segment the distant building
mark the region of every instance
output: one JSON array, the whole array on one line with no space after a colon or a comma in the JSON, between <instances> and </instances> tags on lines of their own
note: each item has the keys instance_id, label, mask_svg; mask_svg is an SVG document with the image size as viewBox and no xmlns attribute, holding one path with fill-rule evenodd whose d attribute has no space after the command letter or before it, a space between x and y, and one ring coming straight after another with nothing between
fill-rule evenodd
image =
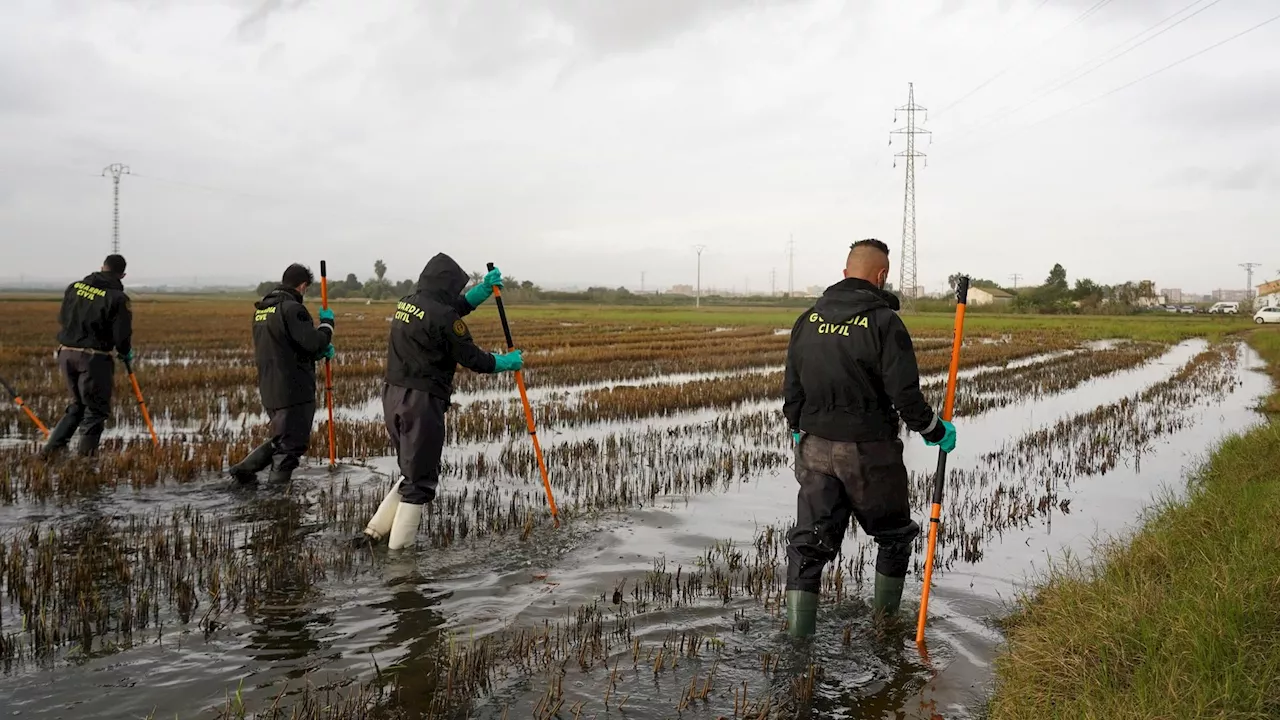
<instances>
[{"instance_id":1,"label":"distant building","mask_svg":"<svg viewBox=\"0 0 1280 720\"><path fill-rule=\"evenodd\" d=\"M1183 302L1183 298L1181 289L1175 288L1161 289L1161 294L1165 296L1165 299L1168 304L1180 304Z\"/></svg>"},{"instance_id":2,"label":"distant building","mask_svg":"<svg viewBox=\"0 0 1280 720\"><path fill-rule=\"evenodd\" d=\"M806 291L806 297L815 298L822 296L826 288L820 285L814 285L808 287Z\"/></svg>"},{"instance_id":3,"label":"distant building","mask_svg":"<svg viewBox=\"0 0 1280 720\"><path fill-rule=\"evenodd\" d=\"M1280 278L1257 286L1257 294L1255 302L1255 307L1271 306L1280 306Z\"/></svg>"},{"instance_id":4,"label":"distant building","mask_svg":"<svg viewBox=\"0 0 1280 720\"><path fill-rule=\"evenodd\" d=\"M674 285L669 289L669 294L692 296L696 295L696 291L693 285L681 284L683 285Z\"/></svg>"},{"instance_id":5,"label":"distant building","mask_svg":"<svg viewBox=\"0 0 1280 720\"><path fill-rule=\"evenodd\" d=\"M971 287L968 292L968 303L975 306L998 305L1007 305L1012 301L1013 297L1009 292L995 288L989 288Z\"/></svg>"},{"instance_id":6,"label":"distant building","mask_svg":"<svg viewBox=\"0 0 1280 720\"><path fill-rule=\"evenodd\" d=\"M1224 289L1219 289L1212 292L1212 300L1215 302L1243 302L1248 300L1248 290Z\"/></svg>"}]
</instances>

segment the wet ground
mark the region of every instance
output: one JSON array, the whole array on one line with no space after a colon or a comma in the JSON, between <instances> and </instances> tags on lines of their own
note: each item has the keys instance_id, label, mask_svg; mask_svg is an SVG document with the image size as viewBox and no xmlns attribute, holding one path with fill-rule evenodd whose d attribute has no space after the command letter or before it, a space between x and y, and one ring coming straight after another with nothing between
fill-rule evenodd
<instances>
[{"instance_id":1,"label":"wet ground","mask_svg":"<svg viewBox=\"0 0 1280 720\"><path fill-rule=\"evenodd\" d=\"M680 486L681 492L637 494L625 509L568 508L562 528L531 522L521 531L473 531L446 546L405 553L348 549L351 524L334 519L374 503L395 467L390 457L304 471L291 488L231 492L214 476L190 484L107 490L69 502L20 502L0 507L0 529L10 558L36 556L37 536L55 526L68 537L47 570L51 578L76 546L111 547L136 560L163 535L228 538L225 549L204 545L179 562L169 544L149 562L167 574L150 587L129 580L93 584L114 613L122 596L157 609L127 632L69 628L94 640L38 644L14 604L15 564L0 578L11 596L0 598L0 625L11 649L0 680L0 704L6 716L33 718L200 717L242 702L251 711L297 699L306 687L353 689L357 683L396 677L394 705L421 717L464 717L435 709L470 679L438 670L489 661L469 717L768 717L799 696L810 718L972 718L984 697L1000 635L995 623L1017 593L1065 551L1087 558L1096 539L1132 529L1155 498L1183 492L1186 477L1219 439L1259 421L1251 406L1269 387L1256 355L1240 344L1213 355L1204 341L1190 341L1155 352L1154 359L1042 397L1011 388L1003 406L956 421L960 437L942 514L949 533L932 595L926 657L910 641L920 588L917 572L909 580L902 627L879 628L870 621L859 577L870 557L863 535L850 533L812 643L793 643L780 630L780 542L792 516L795 487L776 401L673 413L630 423L597 423L543 434L550 458L560 448L628 433L668 433L666 452L688 458L687 468L663 466L637 450L604 470L643 483L646 475L701 473L697 452L768 450L724 481ZM537 487L487 469L470 495L538 497ZM909 436L906 463L918 476L918 517L936 452ZM450 450L445 459L460 467L483 455L496 463L502 445L470 441ZM705 429L719 419L765 416L763 430L718 435ZM535 398L565 397L618 382L538 391ZM1113 408L1091 419L1093 435L1072 431L1071 421L1102 408ZM1027 369L1065 358L1062 352L1012 362ZM488 390L455 399L461 405L501 397ZM344 488L368 491L360 501L337 501ZM626 384L681 383L706 378L689 376ZM119 587L159 588L163 599ZM1110 347L1096 344L1073 352L1081 355ZM980 368L961 375L971 379L996 368ZM353 417L377 409L345 408Z\"/></svg>"}]
</instances>

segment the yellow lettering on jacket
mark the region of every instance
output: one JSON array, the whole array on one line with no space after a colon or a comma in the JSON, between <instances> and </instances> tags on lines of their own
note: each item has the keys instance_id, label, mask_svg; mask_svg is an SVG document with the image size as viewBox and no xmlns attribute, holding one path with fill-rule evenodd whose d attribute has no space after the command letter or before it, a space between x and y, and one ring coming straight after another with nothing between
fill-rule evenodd
<instances>
[{"instance_id":1,"label":"yellow lettering on jacket","mask_svg":"<svg viewBox=\"0 0 1280 720\"><path fill-rule=\"evenodd\" d=\"M277 306L272 306L266 309L256 310L255 315L255 322L261 322L267 320L270 316L276 312Z\"/></svg>"},{"instance_id":2,"label":"yellow lettering on jacket","mask_svg":"<svg viewBox=\"0 0 1280 720\"><path fill-rule=\"evenodd\" d=\"M81 282L75 282L72 286L76 289L76 293L78 297L84 298L92 301L106 296L106 291Z\"/></svg>"},{"instance_id":3,"label":"yellow lettering on jacket","mask_svg":"<svg viewBox=\"0 0 1280 720\"><path fill-rule=\"evenodd\" d=\"M397 310L394 316L396 319L407 324L414 319L421 320L425 319L425 312L417 306L411 303L401 301L397 303Z\"/></svg>"},{"instance_id":4,"label":"yellow lettering on jacket","mask_svg":"<svg viewBox=\"0 0 1280 720\"><path fill-rule=\"evenodd\" d=\"M816 324L818 335L838 335L849 338L851 327L869 328L866 316L857 315L842 323L830 323L815 312L809 315L808 320L810 324Z\"/></svg>"}]
</instances>

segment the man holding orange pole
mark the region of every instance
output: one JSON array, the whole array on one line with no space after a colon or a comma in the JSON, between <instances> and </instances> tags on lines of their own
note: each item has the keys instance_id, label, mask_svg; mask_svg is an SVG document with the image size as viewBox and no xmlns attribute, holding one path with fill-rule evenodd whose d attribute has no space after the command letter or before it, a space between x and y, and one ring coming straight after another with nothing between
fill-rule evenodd
<instances>
[{"instance_id":1,"label":"man holding orange pole","mask_svg":"<svg viewBox=\"0 0 1280 720\"><path fill-rule=\"evenodd\" d=\"M911 338L898 313L899 299L883 289L889 273L889 249L882 241L870 239L851 245L842 281L828 288L816 304L798 318L792 330L785 371L784 410L796 448L795 470L799 485L796 526L788 535L787 615L789 633L800 638L814 634L823 567L837 557L851 516L878 544L873 608L887 617L898 613L913 542L921 529L911 516L900 423L921 434L926 443L949 452L955 447L955 427L935 413L921 393L918 367Z\"/></svg>"},{"instance_id":2,"label":"man holding orange pole","mask_svg":"<svg viewBox=\"0 0 1280 720\"><path fill-rule=\"evenodd\" d=\"M57 360L72 398L64 415L53 429L41 453L42 458L52 459L65 449L78 430L81 435L76 451L82 458L95 455L111 411L114 365L111 352L115 350L115 357L127 363L133 359L131 305L122 283L126 269L126 260L119 254L107 256L100 270L66 287L60 311Z\"/></svg>"},{"instance_id":3,"label":"man holding orange pole","mask_svg":"<svg viewBox=\"0 0 1280 720\"><path fill-rule=\"evenodd\" d=\"M322 358L333 358L336 352L332 343L335 321L333 310L322 309L319 314L319 325L315 325L304 303L304 295L315 280L309 268L300 264L291 264L283 273L281 283L255 304L252 331L262 404L270 419L271 437L228 471L239 484L253 484L258 472L270 468L269 480L276 484L289 482L309 446L316 406L316 361Z\"/></svg>"},{"instance_id":4,"label":"man holding orange pole","mask_svg":"<svg viewBox=\"0 0 1280 720\"><path fill-rule=\"evenodd\" d=\"M500 269L489 270L480 283L463 293L469 276L450 256L440 253L425 265L414 293L401 299L392 319L383 395L384 417L391 444L395 449L401 476L380 505L365 530L362 540L375 541L387 537L389 549L401 549L414 544L424 505L434 500L439 480L439 469L445 437L445 415L449 407L457 365L482 373L514 372L523 366L520 350L495 355L477 347L463 318L491 296L494 288L503 285Z\"/></svg>"}]
</instances>

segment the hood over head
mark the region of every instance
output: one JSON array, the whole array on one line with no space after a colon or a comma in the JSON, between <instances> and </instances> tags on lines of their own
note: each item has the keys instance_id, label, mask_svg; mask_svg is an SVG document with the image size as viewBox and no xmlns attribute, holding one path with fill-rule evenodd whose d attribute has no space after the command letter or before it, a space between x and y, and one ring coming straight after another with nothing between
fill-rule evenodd
<instances>
[{"instance_id":1,"label":"hood over head","mask_svg":"<svg viewBox=\"0 0 1280 720\"><path fill-rule=\"evenodd\" d=\"M439 253L428 261L418 279L417 290L421 292L425 292L445 302L450 302L459 295L466 286L469 278L467 274L459 264L446 254Z\"/></svg>"},{"instance_id":2,"label":"hood over head","mask_svg":"<svg viewBox=\"0 0 1280 720\"><path fill-rule=\"evenodd\" d=\"M293 300L300 303L303 302L303 296L296 289L281 285L277 287L270 292L261 300L255 303L255 308L260 310L281 304L287 300Z\"/></svg>"},{"instance_id":3,"label":"hood over head","mask_svg":"<svg viewBox=\"0 0 1280 720\"><path fill-rule=\"evenodd\" d=\"M103 271L97 271L85 277L83 281L87 284L103 289L124 290L119 274Z\"/></svg>"},{"instance_id":4,"label":"hood over head","mask_svg":"<svg viewBox=\"0 0 1280 720\"><path fill-rule=\"evenodd\" d=\"M856 316L878 308L886 307L895 311L900 309L899 299L893 294L877 287L868 281L857 278L847 278L827 288L814 307L826 322L835 323L842 323Z\"/></svg>"}]
</instances>

